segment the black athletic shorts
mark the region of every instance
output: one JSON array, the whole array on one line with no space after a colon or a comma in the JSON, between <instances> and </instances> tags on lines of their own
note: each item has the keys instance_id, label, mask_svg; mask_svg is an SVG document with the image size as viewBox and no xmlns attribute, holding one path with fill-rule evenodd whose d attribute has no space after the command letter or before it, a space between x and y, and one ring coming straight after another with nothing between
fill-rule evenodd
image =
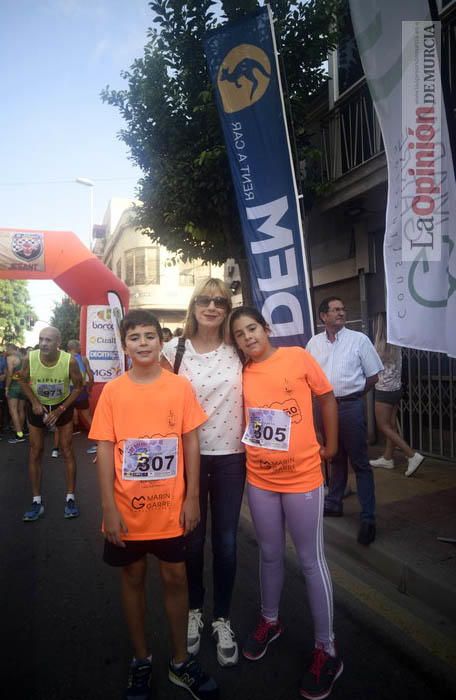
<instances>
[{"instance_id":1,"label":"black athletic shorts","mask_svg":"<svg viewBox=\"0 0 456 700\"><path fill-rule=\"evenodd\" d=\"M399 404L401 400L402 395L402 391L401 389L393 391L384 391L375 389L375 401L379 403L383 403L395 406Z\"/></svg>"},{"instance_id":2,"label":"black athletic shorts","mask_svg":"<svg viewBox=\"0 0 456 700\"><path fill-rule=\"evenodd\" d=\"M39 428L48 428L44 422L43 424L42 415L39 416L33 413L31 402L27 402L27 419L30 425ZM61 427L69 423L73 418L73 405L72 405L64 411L59 417L55 424L57 427ZM59 407L63 402L54 406L50 407L52 411L53 410Z\"/></svg>"},{"instance_id":3,"label":"black athletic shorts","mask_svg":"<svg viewBox=\"0 0 456 700\"><path fill-rule=\"evenodd\" d=\"M84 410L89 409L89 399L84 399L80 400L79 400L75 402L74 407L77 410Z\"/></svg>"},{"instance_id":4,"label":"black athletic shorts","mask_svg":"<svg viewBox=\"0 0 456 700\"><path fill-rule=\"evenodd\" d=\"M152 554L162 561L172 563L184 562L187 555L186 538L182 536L172 538L142 541L134 540L125 540L125 548L117 546L105 540L104 546L103 559L109 566L120 567L127 566L141 559L147 554Z\"/></svg>"}]
</instances>

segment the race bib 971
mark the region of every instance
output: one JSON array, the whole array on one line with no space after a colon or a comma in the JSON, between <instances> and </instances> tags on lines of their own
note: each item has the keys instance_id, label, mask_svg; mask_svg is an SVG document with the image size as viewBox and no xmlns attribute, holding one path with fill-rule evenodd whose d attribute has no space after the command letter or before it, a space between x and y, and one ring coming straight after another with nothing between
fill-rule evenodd
<instances>
[{"instance_id":1,"label":"race bib 971","mask_svg":"<svg viewBox=\"0 0 456 700\"><path fill-rule=\"evenodd\" d=\"M248 445L266 448L271 450L286 451L289 449L289 445L291 425L291 418L285 411L272 409L248 408L248 423L242 439L242 442Z\"/></svg>"},{"instance_id":2,"label":"race bib 971","mask_svg":"<svg viewBox=\"0 0 456 700\"><path fill-rule=\"evenodd\" d=\"M59 399L64 397L64 382L62 382L49 384L45 383L37 383L37 397L45 399Z\"/></svg>"},{"instance_id":3,"label":"race bib 971","mask_svg":"<svg viewBox=\"0 0 456 700\"><path fill-rule=\"evenodd\" d=\"M178 438L131 439L125 440L123 450L122 478L128 480L149 481L167 479L176 477L178 457Z\"/></svg>"}]
</instances>

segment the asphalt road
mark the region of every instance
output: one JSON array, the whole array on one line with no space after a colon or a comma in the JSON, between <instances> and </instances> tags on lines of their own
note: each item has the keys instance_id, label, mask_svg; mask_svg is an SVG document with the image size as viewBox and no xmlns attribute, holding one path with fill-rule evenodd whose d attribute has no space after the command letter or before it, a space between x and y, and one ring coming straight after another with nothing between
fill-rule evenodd
<instances>
[{"instance_id":1,"label":"asphalt road","mask_svg":"<svg viewBox=\"0 0 456 700\"><path fill-rule=\"evenodd\" d=\"M0 579L2 662L2 697L23 700L120 700L124 688L131 651L120 605L117 573L101 562L102 539L95 468L85 451L89 444L85 434L74 437L78 461L78 500L81 510L80 518L68 521L63 518L65 488L63 460L50 458L51 443L48 435L44 468L43 491L46 515L36 523L22 523L22 514L31 501L27 472L27 444L9 445L4 439L0 444L0 512L2 573ZM346 667L331 696L335 700L392 700L396 699L433 700L450 696L438 680L388 638L388 631L377 627L370 611L348 605L336 589L335 621L338 645ZM286 630L261 661L251 662L242 659L237 667L223 670L217 664L208 626L205 630L200 656L201 664L219 680L222 700L289 700L298 697L299 681L306 657L312 648L312 629L303 580L292 564L287 570L281 614ZM238 574L232 612L232 623L241 641L255 622L258 610L257 550L251 528L244 523L240 530ZM171 685L167 679L168 636L154 560L150 559L148 588L150 640L154 658L153 697L176 699L190 697L187 692ZM210 593L208 589L207 620L210 615Z\"/></svg>"}]
</instances>

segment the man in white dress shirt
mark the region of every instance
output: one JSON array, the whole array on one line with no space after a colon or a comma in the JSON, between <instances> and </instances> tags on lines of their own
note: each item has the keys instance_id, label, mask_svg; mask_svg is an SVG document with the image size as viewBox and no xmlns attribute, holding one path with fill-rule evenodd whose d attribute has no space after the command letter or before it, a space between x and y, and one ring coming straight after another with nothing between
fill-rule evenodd
<instances>
[{"instance_id":1,"label":"man in white dress shirt","mask_svg":"<svg viewBox=\"0 0 456 700\"><path fill-rule=\"evenodd\" d=\"M322 367L332 385L338 406L339 426L339 447L337 455L331 460L329 487L325 502L324 516L343 516L343 500L348 474L348 458L356 476L358 497L361 507L361 522L358 537L358 542L367 546L375 539L375 490L373 474L369 462L367 446L367 430L364 407L363 396L374 386L378 379L378 372L383 369L382 363L373 345L366 334L345 328L346 313L343 301L337 297L330 297L323 300L319 307L319 317L325 326L325 331L312 337L307 345L307 349Z\"/></svg>"}]
</instances>

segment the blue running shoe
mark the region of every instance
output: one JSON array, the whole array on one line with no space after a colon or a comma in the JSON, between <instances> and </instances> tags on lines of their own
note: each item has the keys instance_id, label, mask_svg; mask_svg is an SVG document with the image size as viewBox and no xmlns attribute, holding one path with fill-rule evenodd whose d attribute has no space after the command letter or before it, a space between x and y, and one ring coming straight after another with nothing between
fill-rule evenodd
<instances>
[{"instance_id":1,"label":"blue running shoe","mask_svg":"<svg viewBox=\"0 0 456 700\"><path fill-rule=\"evenodd\" d=\"M25 522L29 522L38 520L44 513L44 505L41 503L33 502L30 509L24 513L23 520Z\"/></svg>"},{"instance_id":2,"label":"blue running shoe","mask_svg":"<svg viewBox=\"0 0 456 700\"><path fill-rule=\"evenodd\" d=\"M69 499L66 503L64 511L64 516L66 519L79 517L78 516L80 515L79 509L76 505L74 500L73 499Z\"/></svg>"},{"instance_id":3,"label":"blue running shoe","mask_svg":"<svg viewBox=\"0 0 456 700\"><path fill-rule=\"evenodd\" d=\"M135 658L130 665L127 688L124 694L124 700L150 700L150 688L152 669L152 665L149 659L136 660Z\"/></svg>"},{"instance_id":4,"label":"blue running shoe","mask_svg":"<svg viewBox=\"0 0 456 700\"><path fill-rule=\"evenodd\" d=\"M14 437L9 439L8 442L10 444L15 444L25 442L25 438L26 437L17 435Z\"/></svg>"},{"instance_id":5,"label":"blue running shoe","mask_svg":"<svg viewBox=\"0 0 456 700\"><path fill-rule=\"evenodd\" d=\"M176 685L186 689L192 696L196 700L218 700L219 696L219 689L214 679L203 671L197 660L191 654L186 662L177 667L170 661L169 664L168 677L171 682Z\"/></svg>"}]
</instances>

